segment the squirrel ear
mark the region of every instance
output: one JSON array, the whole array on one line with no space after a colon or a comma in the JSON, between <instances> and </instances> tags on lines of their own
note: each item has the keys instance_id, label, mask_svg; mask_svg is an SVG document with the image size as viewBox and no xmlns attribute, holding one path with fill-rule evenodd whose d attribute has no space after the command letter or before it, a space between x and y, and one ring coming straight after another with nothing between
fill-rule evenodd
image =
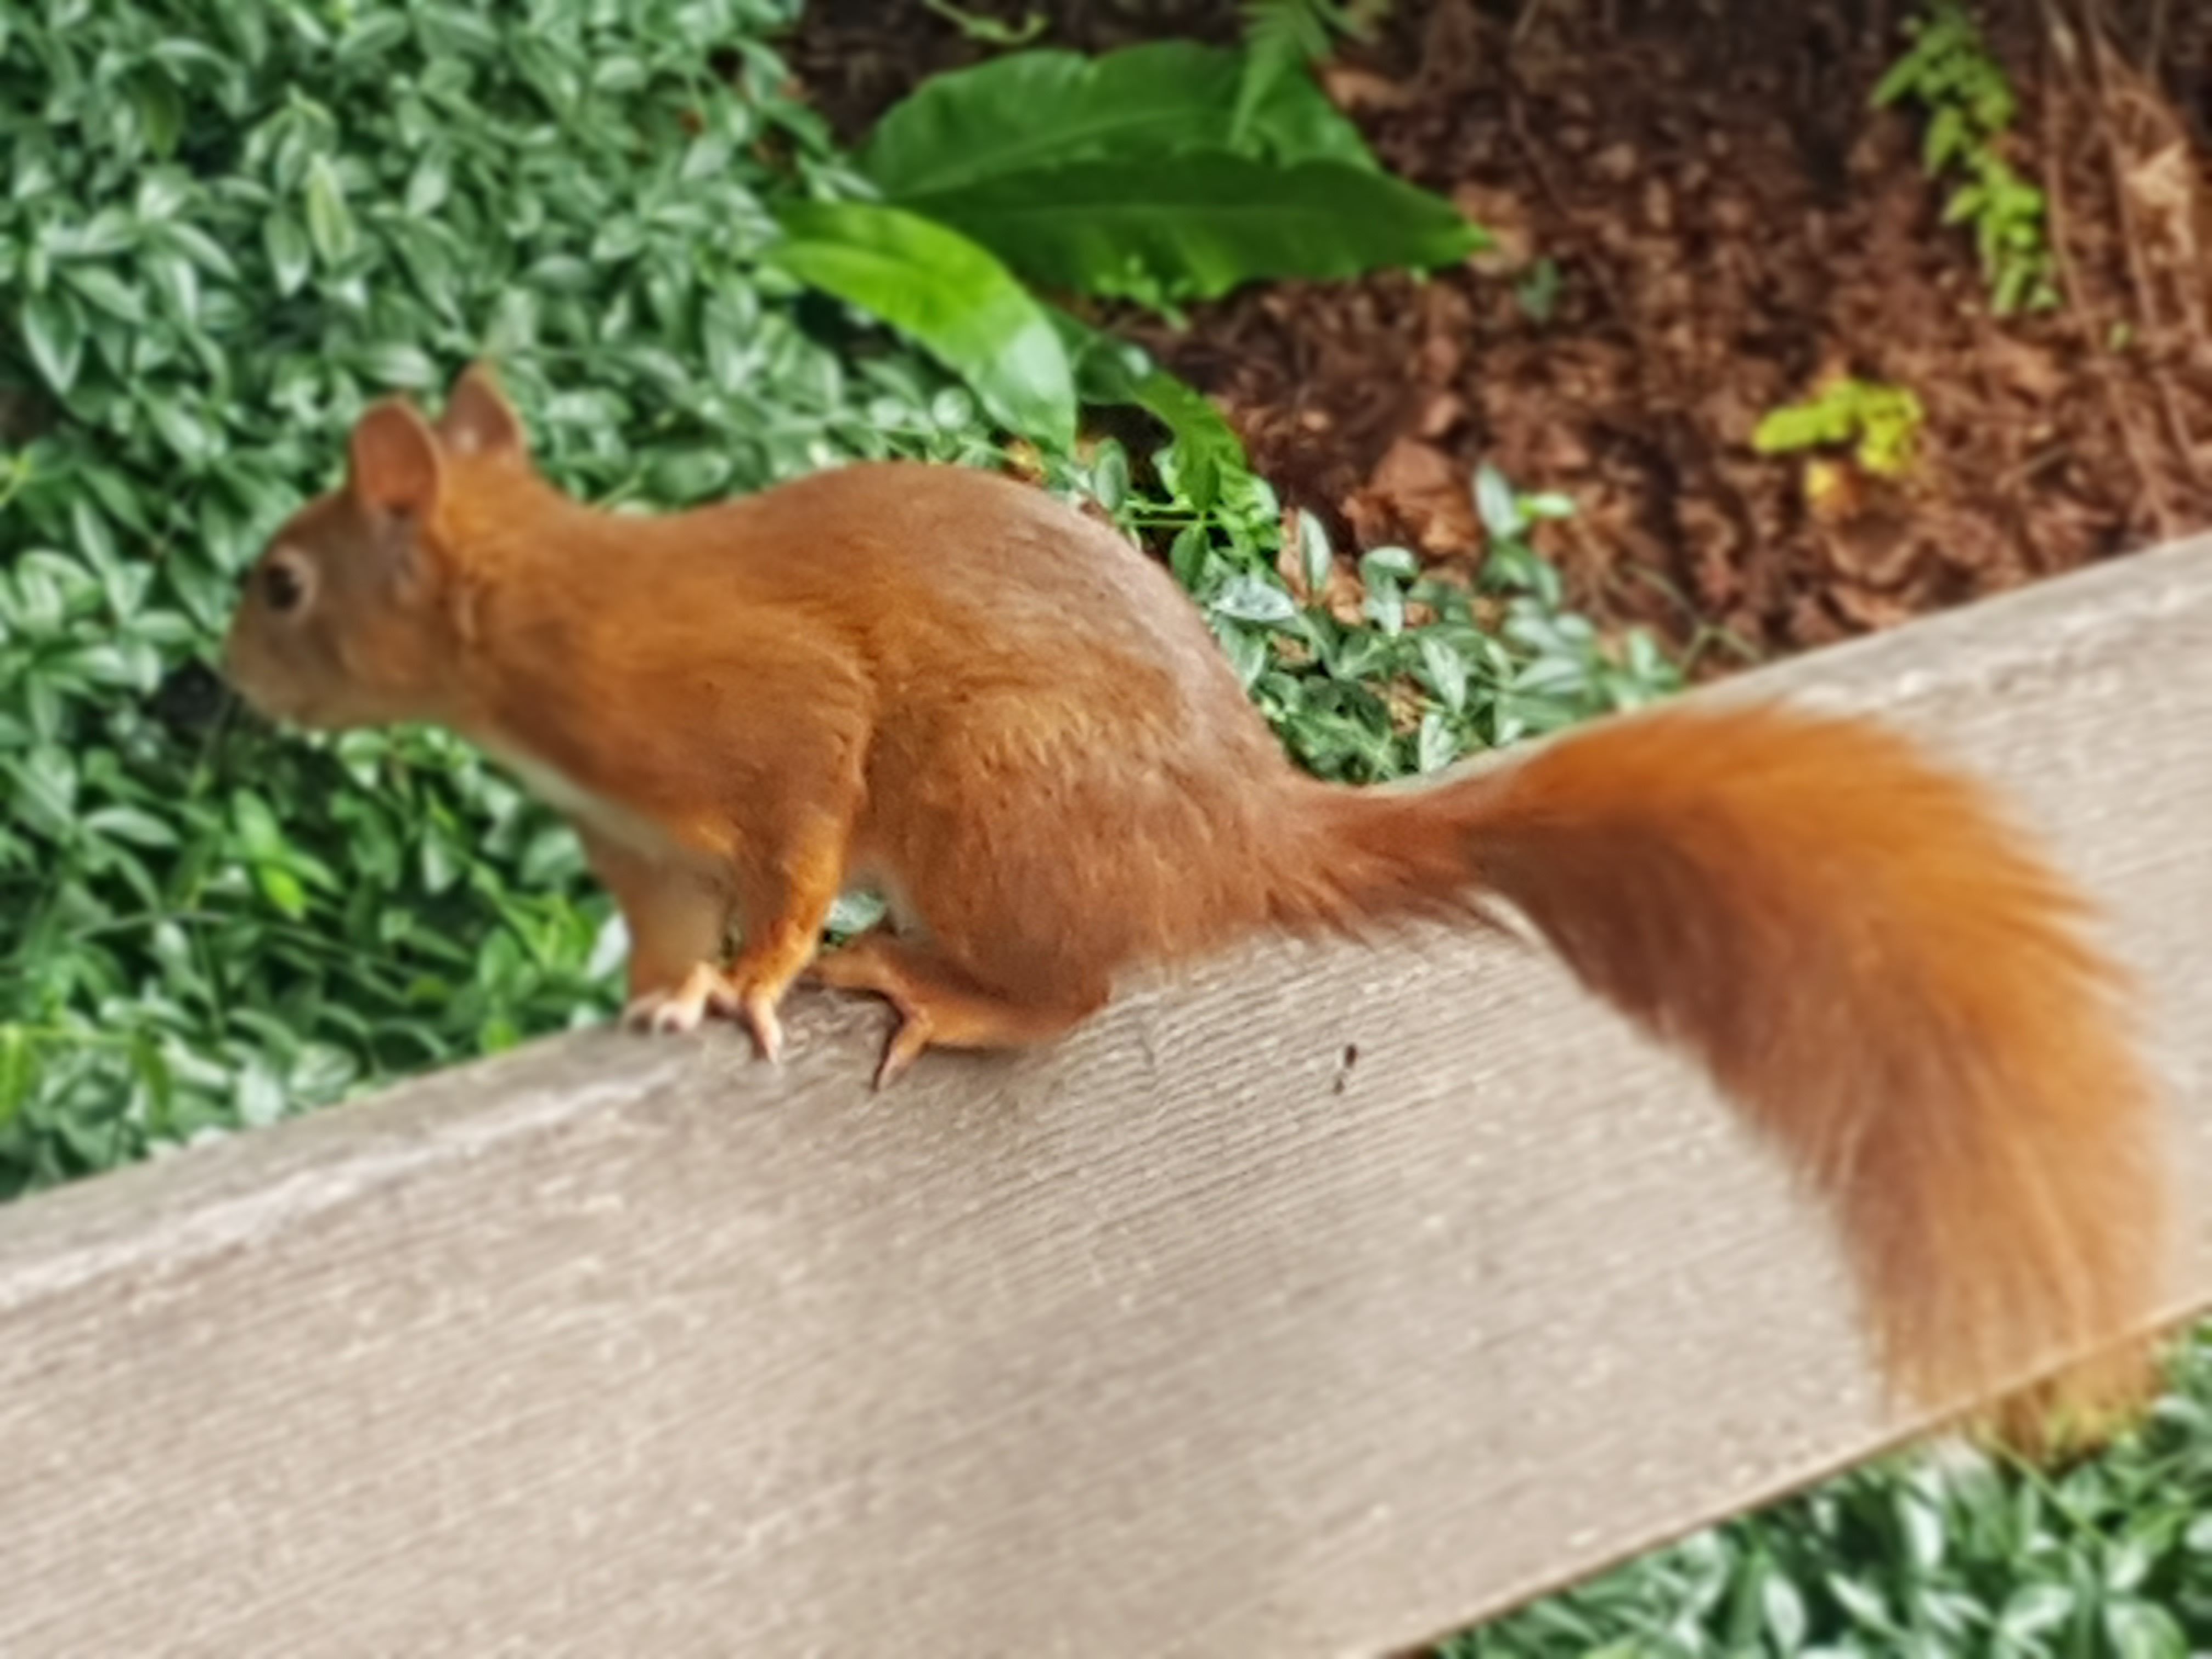
<instances>
[{"instance_id":1,"label":"squirrel ear","mask_svg":"<svg viewBox=\"0 0 2212 1659\"><path fill-rule=\"evenodd\" d=\"M404 402L394 399L374 404L362 417L351 434L349 488L359 500L382 512L426 519L435 505L441 479L436 439L417 412Z\"/></svg>"},{"instance_id":2,"label":"squirrel ear","mask_svg":"<svg viewBox=\"0 0 2212 1659\"><path fill-rule=\"evenodd\" d=\"M479 360L465 369L453 386L437 430L446 447L457 455L520 454L526 446L522 424L503 394L490 363Z\"/></svg>"}]
</instances>

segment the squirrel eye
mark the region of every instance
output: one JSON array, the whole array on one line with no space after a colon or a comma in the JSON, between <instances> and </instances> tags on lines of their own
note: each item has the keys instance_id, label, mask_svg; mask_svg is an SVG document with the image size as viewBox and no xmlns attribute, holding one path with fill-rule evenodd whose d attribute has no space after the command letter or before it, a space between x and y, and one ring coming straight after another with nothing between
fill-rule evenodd
<instances>
[{"instance_id":1,"label":"squirrel eye","mask_svg":"<svg viewBox=\"0 0 2212 1659\"><path fill-rule=\"evenodd\" d=\"M298 608L306 597L307 586L303 573L289 560L273 561L264 568L261 578L264 598L271 610L279 614L288 613Z\"/></svg>"}]
</instances>

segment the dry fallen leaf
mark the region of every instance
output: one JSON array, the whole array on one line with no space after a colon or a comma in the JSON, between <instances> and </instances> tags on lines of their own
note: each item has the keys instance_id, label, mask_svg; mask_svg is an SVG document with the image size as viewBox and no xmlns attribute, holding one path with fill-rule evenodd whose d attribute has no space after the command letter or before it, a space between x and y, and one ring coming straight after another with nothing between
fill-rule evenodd
<instances>
[{"instance_id":1,"label":"dry fallen leaf","mask_svg":"<svg viewBox=\"0 0 2212 1659\"><path fill-rule=\"evenodd\" d=\"M1366 497L1369 507L1378 506L1403 526L1418 549L1435 558L1473 554L1482 546L1482 534L1466 470L1452 457L1433 445L1415 438L1401 437L1390 447L1357 497ZM1360 518L1347 507L1347 516Z\"/></svg>"},{"instance_id":2,"label":"dry fallen leaf","mask_svg":"<svg viewBox=\"0 0 2212 1659\"><path fill-rule=\"evenodd\" d=\"M1337 64L1324 67L1318 76L1323 92L1332 103L1346 113L1376 111L1395 112L1409 107L1417 100L1415 92L1405 84L1362 69Z\"/></svg>"}]
</instances>

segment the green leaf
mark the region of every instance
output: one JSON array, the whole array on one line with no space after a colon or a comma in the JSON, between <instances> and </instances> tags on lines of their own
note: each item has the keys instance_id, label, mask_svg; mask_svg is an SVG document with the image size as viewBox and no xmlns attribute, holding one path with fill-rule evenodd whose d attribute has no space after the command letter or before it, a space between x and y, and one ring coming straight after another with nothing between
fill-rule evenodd
<instances>
[{"instance_id":1,"label":"green leaf","mask_svg":"<svg viewBox=\"0 0 2212 1659\"><path fill-rule=\"evenodd\" d=\"M1425 674L1439 698L1454 714L1461 712L1466 705L1469 670L1463 657L1447 641L1434 632L1424 632L1418 641Z\"/></svg>"},{"instance_id":2,"label":"green leaf","mask_svg":"<svg viewBox=\"0 0 2212 1659\"><path fill-rule=\"evenodd\" d=\"M357 231L336 170L327 156L317 155L308 165L305 182L305 204L308 234L318 257L327 268L340 265L350 258L357 244Z\"/></svg>"},{"instance_id":3,"label":"green leaf","mask_svg":"<svg viewBox=\"0 0 2212 1659\"><path fill-rule=\"evenodd\" d=\"M1316 6L1296 0L1282 0L1281 3L1254 8L1231 112L1231 136L1239 145L1259 123L1261 112L1279 97L1282 88L1303 80L1310 84L1309 64L1326 54L1330 42Z\"/></svg>"},{"instance_id":4,"label":"green leaf","mask_svg":"<svg viewBox=\"0 0 2212 1659\"><path fill-rule=\"evenodd\" d=\"M1328 584L1334 567L1333 551L1325 526L1313 514L1302 508L1296 514L1302 571L1308 590L1317 598Z\"/></svg>"},{"instance_id":5,"label":"green leaf","mask_svg":"<svg viewBox=\"0 0 2212 1659\"><path fill-rule=\"evenodd\" d=\"M2062 1583L2028 1583L2014 1592L2004 1603L1996 1626L1999 1637L2011 1645L2025 1645L2059 1628L2072 1616L2077 1601L2075 1592Z\"/></svg>"},{"instance_id":6,"label":"green leaf","mask_svg":"<svg viewBox=\"0 0 2212 1659\"><path fill-rule=\"evenodd\" d=\"M858 156L862 172L893 202L973 187L982 182L1091 160L1133 164L1205 151L1232 152L1285 164L1324 158L1371 170L1375 163L1356 127L1336 111L1303 71L1265 89L1239 134L1236 119L1245 64L1243 53L1173 40L1139 45L1093 58L1055 49L1018 52L929 78L883 117Z\"/></svg>"},{"instance_id":7,"label":"green leaf","mask_svg":"<svg viewBox=\"0 0 2212 1659\"><path fill-rule=\"evenodd\" d=\"M164 850L179 845L177 833L170 824L140 808L118 805L100 809L86 816L84 827L100 836L110 836L142 847Z\"/></svg>"},{"instance_id":8,"label":"green leaf","mask_svg":"<svg viewBox=\"0 0 2212 1659\"><path fill-rule=\"evenodd\" d=\"M702 448L672 451L656 459L647 473L653 498L677 506L709 501L728 492L733 471L732 458L724 448Z\"/></svg>"},{"instance_id":9,"label":"green leaf","mask_svg":"<svg viewBox=\"0 0 2212 1659\"><path fill-rule=\"evenodd\" d=\"M1358 126L1333 104L1304 64L1259 82L1256 92L1249 76L1240 77L1238 108L1232 113L1228 147L1242 154L1255 154L1288 166L1309 160L1330 160L1380 173L1381 168Z\"/></svg>"},{"instance_id":10,"label":"green leaf","mask_svg":"<svg viewBox=\"0 0 2212 1659\"><path fill-rule=\"evenodd\" d=\"M1388 580L1376 580L1370 577L1362 607L1363 614L1386 636L1395 637L1403 632L1405 609L1403 592L1395 581Z\"/></svg>"},{"instance_id":11,"label":"green leaf","mask_svg":"<svg viewBox=\"0 0 2212 1659\"><path fill-rule=\"evenodd\" d=\"M69 257L83 260L109 257L133 246L140 232L131 214L118 204L102 208L82 225L61 233L56 239L58 252L65 251Z\"/></svg>"},{"instance_id":12,"label":"green leaf","mask_svg":"<svg viewBox=\"0 0 2212 1659\"><path fill-rule=\"evenodd\" d=\"M183 101L173 85L165 79L153 76L139 76L131 86L132 100L149 147L158 157L167 158L174 154L184 125Z\"/></svg>"},{"instance_id":13,"label":"green leaf","mask_svg":"<svg viewBox=\"0 0 2212 1659\"><path fill-rule=\"evenodd\" d=\"M426 352L411 344L392 342L372 346L360 355L359 362L362 373L377 386L413 392L426 392L437 388L442 381L436 364Z\"/></svg>"},{"instance_id":14,"label":"green leaf","mask_svg":"<svg viewBox=\"0 0 2212 1659\"><path fill-rule=\"evenodd\" d=\"M1808 1618L1803 1598L1791 1580L1777 1571L1765 1573L1759 1586L1762 1619L1783 1654L1795 1654L1803 1644L1808 1626Z\"/></svg>"},{"instance_id":15,"label":"green leaf","mask_svg":"<svg viewBox=\"0 0 2212 1659\"><path fill-rule=\"evenodd\" d=\"M1522 535L1527 526L1527 516L1518 495L1498 469L1486 462L1478 467L1474 481L1474 496L1479 519L1488 536L1496 541L1510 541Z\"/></svg>"},{"instance_id":16,"label":"green leaf","mask_svg":"<svg viewBox=\"0 0 2212 1659\"><path fill-rule=\"evenodd\" d=\"M63 268L64 279L91 304L123 321L134 324L144 321L145 311L138 294L102 265L71 265Z\"/></svg>"},{"instance_id":17,"label":"green leaf","mask_svg":"<svg viewBox=\"0 0 2212 1659\"><path fill-rule=\"evenodd\" d=\"M1824 404L1786 407L1771 411L1761 418L1753 434L1753 450L1762 455L1791 453L1839 441L1848 435L1848 428L1839 428L1832 411Z\"/></svg>"},{"instance_id":18,"label":"green leaf","mask_svg":"<svg viewBox=\"0 0 2212 1659\"><path fill-rule=\"evenodd\" d=\"M120 562L120 554L112 529L88 493L72 499L69 513L75 542L89 563L104 573L115 569Z\"/></svg>"},{"instance_id":19,"label":"green leaf","mask_svg":"<svg viewBox=\"0 0 2212 1659\"><path fill-rule=\"evenodd\" d=\"M159 396L141 400L145 413L176 457L194 466L211 459L220 448L220 434L198 412L174 397Z\"/></svg>"},{"instance_id":20,"label":"green leaf","mask_svg":"<svg viewBox=\"0 0 2212 1659\"><path fill-rule=\"evenodd\" d=\"M1415 767L1421 773L1431 773L1448 766L1457 757L1458 747L1447 720L1437 711L1431 710L1424 714L1417 732Z\"/></svg>"},{"instance_id":21,"label":"green leaf","mask_svg":"<svg viewBox=\"0 0 2212 1659\"><path fill-rule=\"evenodd\" d=\"M1901 58L1887 71L1870 96L1869 102L1873 107L1885 107L1918 88L1924 65L1917 54L1909 54Z\"/></svg>"},{"instance_id":22,"label":"green leaf","mask_svg":"<svg viewBox=\"0 0 2212 1659\"><path fill-rule=\"evenodd\" d=\"M1217 629L1217 635L1227 654L1241 684L1249 690L1266 668L1268 656L1263 635L1254 630L1238 626L1231 620Z\"/></svg>"},{"instance_id":23,"label":"green leaf","mask_svg":"<svg viewBox=\"0 0 2212 1659\"><path fill-rule=\"evenodd\" d=\"M1131 400L1164 423L1172 436L1170 459L1177 485L1193 511L1201 514L1211 512L1220 500L1227 478L1249 471L1248 457L1239 437L1218 408L1200 392L1164 370L1154 369L1133 386Z\"/></svg>"},{"instance_id":24,"label":"green leaf","mask_svg":"<svg viewBox=\"0 0 2212 1659\"><path fill-rule=\"evenodd\" d=\"M1206 526L1194 522L1177 533L1169 547L1169 567L1178 582L1187 592L1197 592L1203 585L1204 574L1212 557Z\"/></svg>"},{"instance_id":25,"label":"green leaf","mask_svg":"<svg viewBox=\"0 0 2212 1659\"><path fill-rule=\"evenodd\" d=\"M1074 441L1076 404L1072 374L1060 337L1041 307L990 253L946 228L897 210L865 204L797 203L783 205L775 215L787 239L764 251L763 259L800 280L867 311L915 340L966 381L994 416L1016 431L1065 452Z\"/></svg>"},{"instance_id":26,"label":"green leaf","mask_svg":"<svg viewBox=\"0 0 2212 1659\"><path fill-rule=\"evenodd\" d=\"M1893 1638L1899 1632L1880 1592L1838 1570L1826 1575L1826 1588L1850 1615L1855 1624L1878 1635Z\"/></svg>"},{"instance_id":27,"label":"green leaf","mask_svg":"<svg viewBox=\"0 0 2212 1659\"><path fill-rule=\"evenodd\" d=\"M29 1037L19 1025L0 1024L0 1131L5 1130L17 1117L31 1093L34 1074L34 1066Z\"/></svg>"},{"instance_id":28,"label":"green leaf","mask_svg":"<svg viewBox=\"0 0 2212 1659\"><path fill-rule=\"evenodd\" d=\"M1420 568L1417 556L1409 549L1396 545L1384 545L1370 550L1360 556L1359 568L1363 582L1370 586L1394 580L1409 580L1418 576Z\"/></svg>"},{"instance_id":29,"label":"green leaf","mask_svg":"<svg viewBox=\"0 0 2212 1659\"><path fill-rule=\"evenodd\" d=\"M1970 140L1961 114L1955 107L1946 106L1939 110L1932 119L1923 143L1923 164L1924 170L1932 173L1940 171L1943 164L1965 149Z\"/></svg>"},{"instance_id":30,"label":"green leaf","mask_svg":"<svg viewBox=\"0 0 2212 1659\"><path fill-rule=\"evenodd\" d=\"M1288 592L1272 580L1249 572L1233 578L1211 602L1210 608L1218 614L1240 621L1262 624L1285 623L1297 617L1297 606Z\"/></svg>"},{"instance_id":31,"label":"green leaf","mask_svg":"<svg viewBox=\"0 0 2212 1659\"><path fill-rule=\"evenodd\" d=\"M167 304L170 315L189 325L197 321L200 308L199 268L185 256L173 252L156 252L148 255L143 269Z\"/></svg>"},{"instance_id":32,"label":"green leaf","mask_svg":"<svg viewBox=\"0 0 2212 1659\"><path fill-rule=\"evenodd\" d=\"M258 1059L244 1068L238 1079L237 1110L242 1124L257 1128L276 1121L284 1115L284 1095L281 1085L264 1063Z\"/></svg>"},{"instance_id":33,"label":"green leaf","mask_svg":"<svg viewBox=\"0 0 2212 1659\"><path fill-rule=\"evenodd\" d=\"M1130 473L1127 453L1118 442L1109 440L1100 445L1091 467L1091 487L1092 495L1109 514L1119 514L1125 508L1129 497Z\"/></svg>"},{"instance_id":34,"label":"green leaf","mask_svg":"<svg viewBox=\"0 0 2212 1659\"><path fill-rule=\"evenodd\" d=\"M73 300L51 290L30 296L24 301L21 321L24 341L33 361L51 390L58 395L66 395L74 385L82 358L84 338L82 318Z\"/></svg>"},{"instance_id":35,"label":"green leaf","mask_svg":"<svg viewBox=\"0 0 2212 1659\"><path fill-rule=\"evenodd\" d=\"M2185 1634L2166 1608L2142 1600L2114 1600L2105 1607L2105 1625L2117 1659L2186 1659L2191 1649Z\"/></svg>"},{"instance_id":36,"label":"green leaf","mask_svg":"<svg viewBox=\"0 0 2212 1659\"><path fill-rule=\"evenodd\" d=\"M33 748L14 769L21 790L16 805L32 828L58 842L70 839L78 783L78 769L68 754L56 746Z\"/></svg>"},{"instance_id":37,"label":"green leaf","mask_svg":"<svg viewBox=\"0 0 2212 1659\"><path fill-rule=\"evenodd\" d=\"M1390 177L1335 161L1310 161L1289 168L1219 153L1184 157L1171 168L1110 162L1080 162L984 180L967 188L908 198L904 205L969 235L1036 283L1110 297L1206 299L1259 279L1336 280L1381 267L1429 268L1458 262L1486 244L1486 238L1449 203Z\"/></svg>"},{"instance_id":38,"label":"green leaf","mask_svg":"<svg viewBox=\"0 0 2212 1659\"><path fill-rule=\"evenodd\" d=\"M1193 511L1205 514L1218 504L1225 478L1249 470L1245 449L1224 416L1202 393L1153 364L1144 351L1054 308L1048 313L1073 363L1077 392L1085 403L1140 406L1167 427L1171 438L1171 465L1179 490Z\"/></svg>"},{"instance_id":39,"label":"green leaf","mask_svg":"<svg viewBox=\"0 0 2212 1659\"><path fill-rule=\"evenodd\" d=\"M264 244L272 267L278 294L288 296L298 291L304 284L311 265L313 252L305 230L289 211L280 210L269 216L263 224Z\"/></svg>"},{"instance_id":40,"label":"green leaf","mask_svg":"<svg viewBox=\"0 0 2212 1659\"><path fill-rule=\"evenodd\" d=\"M232 798L232 810L240 849L248 860L280 860L287 852L283 830L274 812L262 795L250 789L239 789Z\"/></svg>"}]
</instances>

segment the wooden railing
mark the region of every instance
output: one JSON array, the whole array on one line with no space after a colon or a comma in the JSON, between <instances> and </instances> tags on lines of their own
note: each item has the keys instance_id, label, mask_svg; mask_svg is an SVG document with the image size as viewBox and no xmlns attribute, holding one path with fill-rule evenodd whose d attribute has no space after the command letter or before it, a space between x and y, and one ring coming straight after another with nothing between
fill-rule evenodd
<instances>
[{"instance_id":1,"label":"wooden railing","mask_svg":"<svg viewBox=\"0 0 2212 1659\"><path fill-rule=\"evenodd\" d=\"M733 1034L690 1042L587 1033L0 1211L0 1651L10 1655L1303 1656L1401 1650L1863 1457L1913 1428L1878 1405L1826 1226L1686 1069L1638 1040L1540 954L1434 931L1387 949L1269 947L1127 1000L1058 1049L1015 1060L933 1057L884 1096L864 1087L884 1014L802 996L784 1069L759 1066ZM1698 695L1775 690L1884 712L2008 788L2115 912L2124 952L2147 976L2193 1193L2212 1172L2212 542L2139 556ZM2192 1231L2188 1301L2212 1293L2212 1249Z\"/></svg>"}]
</instances>

